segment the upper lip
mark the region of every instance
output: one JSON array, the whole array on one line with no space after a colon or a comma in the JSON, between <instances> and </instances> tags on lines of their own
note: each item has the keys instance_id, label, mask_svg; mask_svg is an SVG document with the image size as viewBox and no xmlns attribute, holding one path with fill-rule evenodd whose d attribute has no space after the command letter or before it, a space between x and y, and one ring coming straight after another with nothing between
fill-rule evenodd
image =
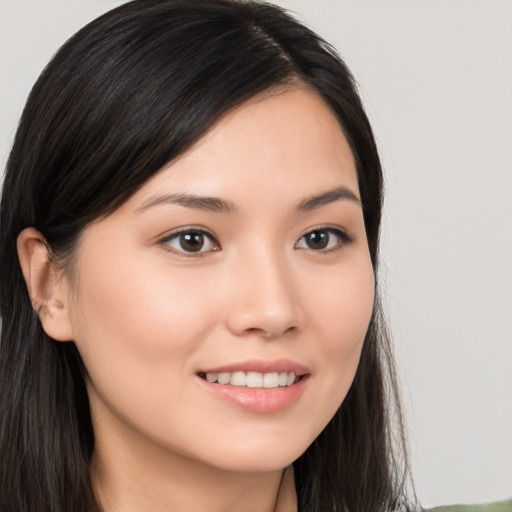
<instances>
[{"instance_id":1,"label":"upper lip","mask_svg":"<svg viewBox=\"0 0 512 512\"><path fill-rule=\"evenodd\" d=\"M298 376L309 374L310 370L303 365L288 359L279 359L277 360L251 360L236 362L210 368L202 369L197 373L233 373L238 371L247 372L272 373L276 372L279 373L283 372L294 373Z\"/></svg>"}]
</instances>

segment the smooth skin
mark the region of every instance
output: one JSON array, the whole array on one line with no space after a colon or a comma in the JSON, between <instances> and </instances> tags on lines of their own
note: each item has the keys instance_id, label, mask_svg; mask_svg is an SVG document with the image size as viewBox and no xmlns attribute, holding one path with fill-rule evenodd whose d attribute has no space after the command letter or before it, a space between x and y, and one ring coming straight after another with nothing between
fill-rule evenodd
<instances>
[{"instance_id":1,"label":"smooth skin","mask_svg":"<svg viewBox=\"0 0 512 512\"><path fill-rule=\"evenodd\" d=\"M64 275L50 265L42 236L31 227L21 233L18 242L20 260L29 290L47 333L57 341L75 341L88 371L87 383L96 441L92 473L98 495L106 512L178 511L274 511L283 469L299 456L322 431L344 399L353 380L373 308L374 276L368 249L353 155L337 120L323 100L305 86L298 85L257 96L223 117L192 149L166 166L116 211L85 229L76 248L71 271ZM251 412L213 394L198 373L204 369L251 360L268 361L288 359L309 369L301 398L291 405L272 413Z\"/></svg>"}]
</instances>

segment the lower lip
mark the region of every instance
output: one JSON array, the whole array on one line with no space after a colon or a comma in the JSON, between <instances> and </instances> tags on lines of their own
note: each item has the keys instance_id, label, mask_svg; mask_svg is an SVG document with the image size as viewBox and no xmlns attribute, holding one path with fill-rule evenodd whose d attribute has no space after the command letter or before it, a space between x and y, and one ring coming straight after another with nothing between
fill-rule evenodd
<instances>
[{"instance_id":1,"label":"lower lip","mask_svg":"<svg viewBox=\"0 0 512 512\"><path fill-rule=\"evenodd\" d=\"M290 386L275 388L259 388L241 387L211 383L204 379L198 377L202 383L210 392L224 400L246 411L256 413L270 413L277 412L291 406L297 402L303 394L309 376L303 376L299 381Z\"/></svg>"}]
</instances>

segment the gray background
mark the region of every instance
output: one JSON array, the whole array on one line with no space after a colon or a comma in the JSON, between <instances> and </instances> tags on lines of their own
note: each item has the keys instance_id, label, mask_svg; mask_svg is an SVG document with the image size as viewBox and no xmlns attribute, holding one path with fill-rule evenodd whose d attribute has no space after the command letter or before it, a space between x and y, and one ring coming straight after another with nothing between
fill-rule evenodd
<instances>
[{"instance_id":1,"label":"gray background","mask_svg":"<svg viewBox=\"0 0 512 512\"><path fill-rule=\"evenodd\" d=\"M387 178L387 193L383 239L385 299L396 344L410 434L414 472L419 496L425 505L493 500L512 496L512 2L507 0L283 0L276 2L292 10L338 48L357 78L380 145ZM31 85L56 49L83 24L123 1L105 0L0 0L0 164L3 168L21 110Z\"/></svg>"}]
</instances>

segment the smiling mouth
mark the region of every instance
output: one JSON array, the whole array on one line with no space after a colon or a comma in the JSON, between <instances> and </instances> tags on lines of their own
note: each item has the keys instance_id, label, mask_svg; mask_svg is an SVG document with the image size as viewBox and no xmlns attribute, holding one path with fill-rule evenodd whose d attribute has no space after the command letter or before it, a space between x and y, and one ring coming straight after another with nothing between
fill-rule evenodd
<instances>
[{"instance_id":1,"label":"smiling mouth","mask_svg":"<svg viewBox=\"0 0 512 512\"><path fill-rule=\"evenodd\" d=\"M306 375L298 375L292 372L277 372L263 373L251 371L247 372L240 371L232 372L207 373L203 372L198 373L199 377L213 384L227 385L241 387L271 389L289 387L303 379Z\"/></svg>"}]
</instances>

